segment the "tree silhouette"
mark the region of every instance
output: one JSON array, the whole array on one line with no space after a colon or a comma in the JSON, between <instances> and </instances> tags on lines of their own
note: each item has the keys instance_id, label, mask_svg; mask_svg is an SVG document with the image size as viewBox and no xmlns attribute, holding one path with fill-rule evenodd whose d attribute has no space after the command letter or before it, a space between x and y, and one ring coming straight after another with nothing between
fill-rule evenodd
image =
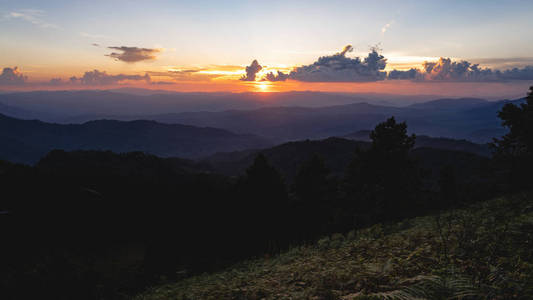
<instances>
[{"instance_id":1,"label":"tree silhouette","mask_svg":"<svg viewBox=\"0 0 533 300\"><path fill-rule=\"evenodd\" d=\"M378 124L370 134L372 145L368 151L357 150L354 159L348 167L345 177L345 190L350 210L357 216L355 223L369 223L373 217L383 220L396 219L410 214L416 203L417 193L419 186L418 170L413 160L409 158L409 153L415 142L415 135L407 135L407 126L405 122L397 123L395 119L392 117L382 123Z\"/></svg>"},{"instance_id":2,"label":"tree silhouette","mask_svg":"<svg viewBox=\"0 0 533 300\"><path fill-rule=\"evenodd\" d=\"M533 85L530 89L525 103L520 104L519 106L511 103L506 104L498 114L499 117L502 121L502 125L508 128L509 132L500 139L494 139L495 155L507 163L510 168L510 181L513 186L519 188L530 187L532 184L530 179L529 172L533 164Z\"/></svg>"},{"instance_id":3,"label":"tree silhouette","mask_svg":"<svg viewBox=\"0 0 533 300\"><path fill-rule=\"evenodd\" d=\"M319 156L315 154L307 161L303 163L294 179L292 189L296 198L296 202L293 213L293 217L298 220L300 235L306 240L310 240L323 233L329 216L329 212L332 208L335 191L334 185L332 181L329 177L330 171L325 165L323 160Z\"/></svg>"},{"instance_id":4,"label":"tree silhouette","mask_svg":"<svg viewBox=\"0 0 533 300\"><path fill-rule=\"evenodd\" d=\"M243 217L247 222L241 226L247 226L255 232L249 232L248 238L252 237L256 239L256 251L266 251L271 252L278 251L281 243L289 238L285 226L287 222L288 208L288 198L287 189L281 174L273 167L268 162L266 158L263 154L258 154L252 165L246 170L246 174L240 185L241 194L240 199L241 207L248 215Z\"/></svg>"},{"instance_id":5,"label":"tree silhouette","mask_svg":"<svg viewBox=\"0 0 533 300\"><path fill-rule=\"evenodd\" d=\"M372 151L381 155L391 157L402 156L406 157L414 146L416 137L413 133L410 137L407 133L407 124L404 122L398 124L393 116L384 122L377 125L374 130L369 134L372 141Z\"/></svg>"}]
</instances>

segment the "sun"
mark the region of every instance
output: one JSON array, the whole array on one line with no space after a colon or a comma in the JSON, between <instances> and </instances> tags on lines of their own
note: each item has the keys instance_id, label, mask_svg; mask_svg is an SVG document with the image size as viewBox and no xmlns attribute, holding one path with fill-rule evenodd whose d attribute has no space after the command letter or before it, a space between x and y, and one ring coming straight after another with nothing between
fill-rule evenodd
<instances>
[{"instance_id":1,"label":"sun","mask_svg":"<svg viewBox=\"0 0 533 300\"><path fill-rule=\"evenodd\" d=\"M270 85L269 83L265 82L259 82L255 84L256 87L259 92L268 92Z\"/></svg>"}]
</instances>

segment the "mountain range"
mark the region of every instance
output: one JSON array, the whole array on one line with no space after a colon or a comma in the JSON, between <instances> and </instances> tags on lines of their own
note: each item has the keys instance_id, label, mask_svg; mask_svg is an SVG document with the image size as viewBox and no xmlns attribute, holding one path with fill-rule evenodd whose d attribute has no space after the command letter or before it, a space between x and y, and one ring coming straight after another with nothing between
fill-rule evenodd
<instances>
[{"instance_id":1,"label":"mountain range","mask_svg":"<svg viewBox=\"0 0 533 300\"><path fill-rule=\"evenodd\" d=\"M0 115L0 159L25 163L34 163L52 149L73 150L110 150L117 153L136 151L141 151L164 157L196 158L223 151L233 151L254 148L260 148L272 144L267 140L253 135L235 134L222 129L206 128L175 124L163 124L152 121L129 121L101 120L88 122L81 124L71 124L67 125L47 123L35 120L22 120Z\"/></svg>"}]
</instances>

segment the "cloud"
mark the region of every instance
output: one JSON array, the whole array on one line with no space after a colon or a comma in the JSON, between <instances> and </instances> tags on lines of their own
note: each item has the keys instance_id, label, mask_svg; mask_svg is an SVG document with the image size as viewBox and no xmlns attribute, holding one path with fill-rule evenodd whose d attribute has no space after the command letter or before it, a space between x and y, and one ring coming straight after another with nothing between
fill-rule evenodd
<instances>
[{"instance_id":1,"label":"cloud","mask_svg":"<svg viewBox=\"0 0 533 300\"><path fill-rule=\"evenodd\" d=\"M132 63L147 60L153 60L157 59L156 54L161 52L161 49L140 48L136 47L131 47L121 46L119 47L107 47L110 49L121 51L121 53L113 52L106 55L117 60Z\"/></svg>"},{"instance_id":2,"label":"cloud","mask_svg":"<svg viewBox=\"0 0 533 300\"><path fill-rule=\"evenodd\" d=\"M176 84L176 82L168 81L152 81L151 84L154 85L171 85Z\"/></svg>"},{"instance_id":3,"label":"cloud","mask_svg":"<svg viewBox=\"0 0 533 300\"><path fill-rule=\"evenodd\" d=\"M509 57L505 58L476 58L470 59L475 63L483 64L495 69L521 68L521 67L533 65L533 57Z\"/></svg>"},{"instance_id":4,"label":"cloud","mask_svg":"<svg viewBox=\"0 0 533 300\"><path fill-rule=\"evenodd\" d=\"M259 64L257 60L253 60L253 61L250 66L247 66L246 69L246 75L244 75L239 79L242 81L255 81L256 77L256 75L263 67L260 65Z\"/></svg>"},{"instance_id":5,"label":"cloud","mask_svg":"<svg viewBox=\"0 0 533 300\"><path fill-rule=\"evenodd\" d=\"M515 68L506 70L502 72L501 76L506 79L509 80L533 80L533 66L527 66L523 68Z\"/></svg>"},{"instance_id":6,"label":"cloud","mask_svg":"<svg viewBox=\"0 0 533 300\"><path fill-rule=\"evenodd\" d=\"M437 62L424 62L421 69L412 69L405 71L394 70L388 73L388 79L394 80L399 79L405 79L421 81L437 81L460 82L490 82L516 80L533 80L533 66L528 66L521 68L508 69L503 71L499 70L495 70L488 68L482 68L477 64L473 64L467 60L453 61L449 58L445 58L441 57Z\"/></svg>"},{"instance_id":7,"label":"cloud","mask_svg":"<svg viewBox=\"0 0 533 300\"><path fill-rule=\"evenodd\" d=\"M395 22L395 20L391 20L390 22L386 24L382 27L381 32L383 34L385 34L389 29Z\"/></svg>"},{"instance_id":8,"label":"cloud","mask_svg":"<svg viewBox=\"0 0 533 300\"><path fill-rule=\"evenodd\" d=\"M0 75L0 85L22 85L26 83L27 79L27 77L20 72L18 68L16 66L12 68L7 67L3 69L1 74Z\"/></svg>"},{"instance_id":9,"label":"cloud","mask_svg":"<svg viewBox=\"0 0 533 300\"><path fill-rule=\"evenodd\" d=\"M177 81L209 81L214 78L224 76L224 74L202 73L202 71L206 71L206 69L201 68L197 69L173 70L161 72L162 71L149 71L148 73L153 76L160 76L169 77Z\"/></svg>"},{"instance_id":10,"label":"cloud","mask_svg":"<svg viewBox=\"0 0 533 300\"><path fill-rule=\"evenodd\" d=\"M61 78L52 78L49 82L48 84L54 86L62 85L65 84L62 80Z\"/></svg>"},{"instance_id":11,"label":"cloud","mask_svg":"<svg viewBox=\"0 0 533 300\"><path fill-rule=\"evenodd\" d=\"M151 78L147 73L143 76L139 75L128 75L124 74L112 75L107 74L105 71L94 70L85 72L81 78L71 77L70 79L70 83L80 83L84 85L89 85L93 86L98 85L110 85L118 83L125 80L142 81L150 82Z\"/></svg>"},{"instance_id":12,"label":"cloud","mask_svg":"<svg viewBox=\"0 0 533 300\"><path fill-rule=\"evenodd\" d=\"M270 72L261 80L266 81L284 81L288 79L289 78L289 74L286 74L280 71L277 71L277 75L276 75L272 72Z\"/></svg>"},{"instance_id":13,"label":"cloud","mask_svg":"<svg viewBox=\"0 0 533 300\"><path fill-rule=\"evenodd\" d=\"M96 43L92 43L91 45L96 47L100 47L100 44Z\"/></svg>"},{"instance_id":14,"label":"cloud","mask_svg":"<svg viewBox=\"0 0 533 300\"><path fill-rule=\"evenodd\" d=\"M423 78L419 70L414 68L410 69L406 71L398 70L393 70L388 73L388 79L393 80L412 80L419 79Z\"/></svg>"},{"instance_id":15,"label":"cloud","mask_svg":"<svg viewBox=\"0 0 533 300\"><path fill-rule=\"evenodd\" d=\"M21 10L15 11L9 13L6 18L19 19L20 19L42 28L52 28L56 29L59 28L57 25L49 23L40 18L44 16L45 12L41 10L29 9L25 9Z\"/></svg>"},{"instance_id":16,"label":"cloud","mask_svg":"<svg viewBox=\"0 0 533 300\"><path fill-rule=\"evenodd\" d=\"M365 82L382 80L386 78L386 72L382 71L386 68L386 60L383 56L379 54L377 48L372 48L370 53L362 60L358 57L352 58L346 57L346 53L353 51L353 47L347 44L342 51L333 55L320 57L315 63L296 68L289 74L289 78L295 80L309 82Z\"/></svg>"}]
</instances>

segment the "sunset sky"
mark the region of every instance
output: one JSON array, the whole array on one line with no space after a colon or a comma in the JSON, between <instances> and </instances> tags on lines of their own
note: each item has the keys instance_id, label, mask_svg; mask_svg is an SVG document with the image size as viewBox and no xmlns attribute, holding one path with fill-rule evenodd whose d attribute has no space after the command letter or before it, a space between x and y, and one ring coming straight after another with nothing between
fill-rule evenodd
<instances>
[{"instance_id":1,"label":"sunset sky","mask_svg":"<svg viewBox=\"0 0 533 300\"><path fill-rule=\"evenodd\" d=\"M429 93L437 90L444 94L451 89L477 91L497 91L503 95L533 83L533 1L272 1L54 1L1 1L0 7L0 90L55 89L130 86L181 91L270 91L313 90L347 92ZM366 59L374 46L384 58L376 60L377 65ZM428 70L425 62L438 62ZM462 60L469 61L469 66L456 64ZM395 77L390 75L392 70L399 71ZM410 68L419 69L404 74ZM248 65L251 77L246 74ZM504 70L519 68L513 72Z\"/></svg>"}]
</instances>

